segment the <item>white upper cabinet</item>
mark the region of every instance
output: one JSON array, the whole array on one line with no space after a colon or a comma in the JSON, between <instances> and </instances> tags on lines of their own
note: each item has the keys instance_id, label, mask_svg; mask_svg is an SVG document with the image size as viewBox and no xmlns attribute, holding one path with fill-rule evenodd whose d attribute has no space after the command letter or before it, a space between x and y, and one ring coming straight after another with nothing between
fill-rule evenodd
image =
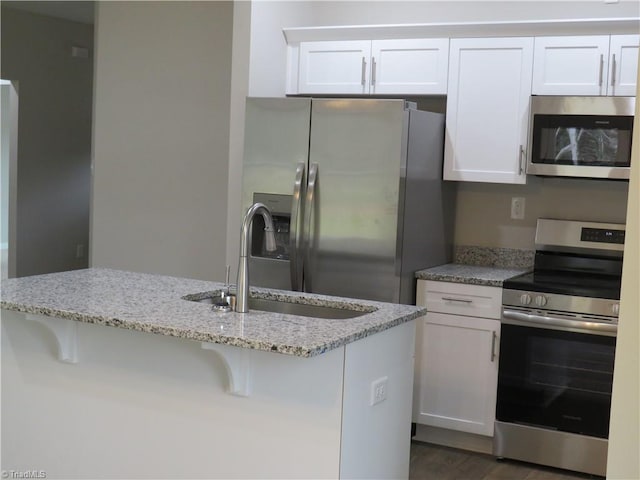
<instances>
[{"instance_id":1,"label":"white upper cabinet","mask_svg":"<svg viewBox=\"0 0 640 480\"><path fill-rule=\"evenodd\" d=\"M448 61L448 39L404 39L400 40L300 42L297 61L292 61L289 68L297 69L297 76L294 71L289 77L297 79L297 89L293 87L289 93L344 94L446 94Z\"/></svg>"},{"instance_id":2,"label":"white upper cabinet","mask_svg":"<svg viewBox=\"0 0 640 480\"><path fill-rule=\"evenodd\" d=\"M370 94L391 94L395 93L420 94L446 94L448 66L449 39L422 39L420 40L388 40L372 41L372 48Z\"/></svg>"},{"instance_id":3,"label":"white upper cabinet","mask_svg":"<svg viewBox=\"0 0 640 480\"><path fill-rule=\"evenodd\" d=\"M636 76L637 72L639 35L599 35L592 36L535 37L535 46L532 94L539 95L635 95Z\"/></svg>"},{"instance_id":4,"label":"white upper cabinet","mask_svg":"<svg viewBox=\"0 0 640 480\"><path fill-rule=\"evenodd\" d=\"M609 35L599 36L535 37L535 44L533 80L532 93L536 95L600 95L606 93L608 65Z\"/></svg>"},{"instance_id":5,"label":"white upper cabinet","mask_svg":"<svg viewBox=\"0 0 640 480\"><path fill-rule=\"evenodd\" d=\"M324 41L322 42L302 42L299 48L298 93L333 94L331 93L359 94L368 93L369 83L369 68L368 64L371 54L371 41Z\"/></svg>"},{"instance_id":6,"label":"white upper cabinet","mask_svg":"<svg viewBox=\"0 0 640 480\"><path fill-rule=\"evenodd\" d=\"M526 183L524 169L528 128L533 56L533 37L512 37L508 38L479 38L451 39L450 52L445 143L444 180L453 180L504 183Z\"/></svg>"},{"instance_id":7,"label":"white upper cabinet","mask_svg":"<svg viewBox=\"0 0 640 480\"><path fill-rule=\"evenodd\" d=\"M609 95L624 96L635 96L637 83L640 40L640 35L612 35L610 41L610 72L608 92Z\"/></svg>"}]
</instances>

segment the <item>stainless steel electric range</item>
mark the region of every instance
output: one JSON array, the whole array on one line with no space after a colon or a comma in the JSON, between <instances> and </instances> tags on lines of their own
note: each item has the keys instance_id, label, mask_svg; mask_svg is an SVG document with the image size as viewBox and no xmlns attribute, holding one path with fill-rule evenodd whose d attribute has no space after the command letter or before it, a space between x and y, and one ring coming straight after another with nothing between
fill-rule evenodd
<instances>
[{"instance_id":1,"label":"stainless steel electric range","mask_svg":"<svg viewBox=\"0 0 640 480\"><path fill-rule=\"evenodd\" d=\"M499 372L494 445L493 453L497 456L605 476L615 347L618 318L625 225L539 219L536 230L536 251L533 271L504 281Z\"/></svg>"}]
</instances>

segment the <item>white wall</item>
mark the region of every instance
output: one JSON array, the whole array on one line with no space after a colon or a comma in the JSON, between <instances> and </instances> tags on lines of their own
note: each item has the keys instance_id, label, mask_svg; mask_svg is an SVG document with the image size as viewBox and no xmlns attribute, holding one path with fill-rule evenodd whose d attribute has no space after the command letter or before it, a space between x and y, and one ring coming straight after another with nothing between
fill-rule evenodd
<instances>
[{"instance_id":1,"label":"white wall","mask_svg":"<svg viewBox=\"0 0 640 480\"><path fill-rule=\"evenodd\" d=\"M97 6L93 180L91 240L91 265L206 279L224 280L227 228L227 200L233 11L232 2L99 2Z\"/></svg>"},{"instance_id":2,"label":"white wall","mask_svg":"<svg viewBox=\"0 0 640 480\"><path fill-rule=\"evenodd\" d=\"M251 22L251 3L243 0L234 0L233 27L232 77L231 94L229 152L229 173L228 178L226 260L231 267L232 277L234 284L237 272L239 251L239 237L242 215L241 208L242 166L244 135L245 101L249 91L249 69Z\"/></svg>"},{"instance_id":3,"label":"white wall","mask_svg":"<svg viewBox=\"0 0 640 480\"><path fill-rule=\"evenodd\" d=\"M86 253L89 233L91 125L93 57L85 58L71 57L71 46L86 47L91 53L93 41L93 26L11 9L2 5L2 78L13 81L18 86L20 98L18 122L18 157L16 233L16 276L22 276L87 267L87 256L76 257L76 245L83 245Z\"/></svg>"},{"instance_id":4,"label":"white wall","mask_svg":"<svg viewBox=\"0 0 640 480\"><path fill-rule=\"evenodd\" d=\"M632 158L632 170L630 184L623 270L623 279L621 297L621 304L615 363L612 404L607 471L607 479L627 480L640 478L640 399L640 241L640 129L636 128L634 132ZM635 118L640 118L640 104L636 104ZM640 96L640 88L636 95Z\"/></svg>"}]
</instances>

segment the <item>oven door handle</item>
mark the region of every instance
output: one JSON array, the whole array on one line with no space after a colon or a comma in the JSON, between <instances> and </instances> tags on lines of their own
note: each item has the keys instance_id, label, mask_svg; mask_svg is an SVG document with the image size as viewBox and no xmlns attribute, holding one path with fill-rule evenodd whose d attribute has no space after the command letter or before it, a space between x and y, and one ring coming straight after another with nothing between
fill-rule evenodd
<instances>
[{"instance_id":1,"label":"oven door handle","mask_svg":"<svg viewBox=\"0 0 640 480\"><path fill-rule=\"evenodd\" d=\"M512 323L508 320L512 320L514 324L523 325L528 324L540 326L544 328L552 328L572 330L581 330L587 333L617 333L617 324L611 324L596 322L592 322L581 320L574 320L555 317L532 314L508 309L503 309L503 323Z\"/></svg>"}]
</instances>

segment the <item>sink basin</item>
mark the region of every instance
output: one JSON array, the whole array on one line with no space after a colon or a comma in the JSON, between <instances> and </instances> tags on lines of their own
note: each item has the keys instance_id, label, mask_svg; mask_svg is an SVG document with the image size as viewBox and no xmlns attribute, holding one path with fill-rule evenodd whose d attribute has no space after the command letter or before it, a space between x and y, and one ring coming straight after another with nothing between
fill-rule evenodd
<instances>
[{"instance_id":1,"label":"sink basin","mask_svg":"<svg viewBox=\"0 0 640 480\"><path fill-rule=\"evenodd\" d=\"M350 309L346 303L344 308L309 304L295 303L279 300L251 297L248 299L249 310L262 311L327 319L345 319L358 317L377 310L371 307L364 311ZM193 301L198 303L215 304L220 298L214 293L210 296L200 297L196 295L184 297L185 300Z\"/></svg>"}]
</instances>

